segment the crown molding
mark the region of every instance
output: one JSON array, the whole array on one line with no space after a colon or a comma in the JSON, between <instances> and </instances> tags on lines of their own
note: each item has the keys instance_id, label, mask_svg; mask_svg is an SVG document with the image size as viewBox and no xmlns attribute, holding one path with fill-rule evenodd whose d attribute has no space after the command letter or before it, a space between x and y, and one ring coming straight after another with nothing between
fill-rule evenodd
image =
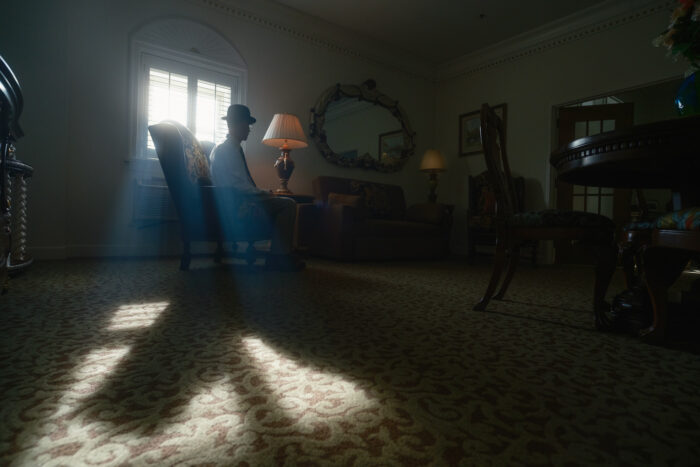
<instances>
[{"instance_id":1,"label":"crown molding","mask_svg":"<svg viewBox=\"0 0 700 467\"><path fill-rule=\"evenodd\" d=\"M284 5L267 0L188 0L190 1L243 21L263 27L335 53L363 60L419 78L434 82L434 64L418 58L408 52L365 38L322 20L300 12Z\"/></svg>"},{"instance_id":2,"label":"crown molding","mask_svg":"<svg viewBox=\"0 0 700 467\"><path fill-rule=\"evenodd\" d=\"M640 2L639 0L608 0L608 1L544 25L535 29L461 57L438 65L435 75L437 82L444 81L480 72L527 57L609 30L614 29L660 11L672 9L676 2L672 0L648 0Z\"/></svg>"}]
</instances>

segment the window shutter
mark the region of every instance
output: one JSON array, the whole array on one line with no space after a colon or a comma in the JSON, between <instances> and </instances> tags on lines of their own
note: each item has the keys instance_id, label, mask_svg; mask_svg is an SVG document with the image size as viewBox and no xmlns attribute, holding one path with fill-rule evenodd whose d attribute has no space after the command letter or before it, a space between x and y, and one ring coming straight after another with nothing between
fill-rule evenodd
<instances>
[{"instance_id":1,"label":"window shutter","mask_svg":"<svg viewBox=\"0 0 700 467\"><path fill-rule=\"evenodd\" d=\"M150 68L149 72L148 95L148 125L156 124L165 120L174 120L179 122L184 125L187 125L188 96L188 76L169 72L165 70ZM149 133L148 136L148 148L154 149L154 145Z\"/></svg>"},{"instance_id":2,"label":"window shutter","mask_svg":"<svg viewBox=\"0 0 700 467\"><path fill-rule=\"evenodd\" d=\"M212 141L216 144L223 142L226 138L228 128L226 121L220 118L226 115L227 110L231 102L231 87L202 80L197 80L197 87L196 112L196 122L195 126L197 139L201 141Z\"/></svg>"}]
</instances>

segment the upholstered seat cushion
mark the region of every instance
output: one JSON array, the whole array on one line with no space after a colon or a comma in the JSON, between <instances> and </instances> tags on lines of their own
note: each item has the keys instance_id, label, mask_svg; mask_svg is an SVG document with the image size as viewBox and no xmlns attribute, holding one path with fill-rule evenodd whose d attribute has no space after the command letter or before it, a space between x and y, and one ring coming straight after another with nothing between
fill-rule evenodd
<instances>
[{"instance_id":1,"label":"upholstered seat cushion","mask_svg":"<svg viewBox=\"0 0 700 467\"><path fill-rule=\"evenodd\" d=\"M542 210L544 211L537 211L518 213L513 216L513 225L517 227L569 227L614 228L614 224L612 220L604 216L597 214L579 211Z\"/></svg>"},{"instance_id":2,"label":"upholstered seat cushion","mask_svg":"<svg viewBox=\"0 0 700 467\"><path fill-rule=\"evenodd\" d=\"M700 230L700 207L692 207L677 211L668 213L659 217L656 221L656 228L661 229L694 230Z\"/></svg>"},{"instance_id":3,"label":"upholstered seat cushion","mask_svg":"<svg viewBox=\"0 0 700 467\"><path fill-rule=\"evenodd\" d=\"M632 222L625 225L624 230L644 230L657 229L680 230L700 230L700 207L691 207L678 211L670 212L662 215L652 221L646 221Z\"/></svg>"},{"instance_id":4,"label":"upholstered seat cushion","mask_svg":"<svg viewBox=\"0 0 700 467\"><path fill-rule=\"evenodd\" d=\"M627 231L628 230L649 230L655 228L656 224L656 220L646 221L640 221L630 222L624 225L623 229Z\"/></svg>"}]
</instances>

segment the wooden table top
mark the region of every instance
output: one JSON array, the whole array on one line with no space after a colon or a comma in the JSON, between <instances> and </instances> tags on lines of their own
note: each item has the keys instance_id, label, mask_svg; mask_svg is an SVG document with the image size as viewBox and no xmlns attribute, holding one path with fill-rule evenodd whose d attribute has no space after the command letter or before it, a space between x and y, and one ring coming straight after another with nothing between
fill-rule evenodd
<instances>
[{"instance_id":1,"label":"wooden table top","mask_svg":"<svg viewBox=\"0 0 700 467\"><path fill-rule=\"evenodd\" d=\"M700 187L698 176L700 172L700 116L693 116L638 125L628 129L601 133L575 140L552 153L549 162L557 169L558 179L564 182L581 185L621 188L668 188L678 191L697 191Z\"/></svg>"}]
</instances>

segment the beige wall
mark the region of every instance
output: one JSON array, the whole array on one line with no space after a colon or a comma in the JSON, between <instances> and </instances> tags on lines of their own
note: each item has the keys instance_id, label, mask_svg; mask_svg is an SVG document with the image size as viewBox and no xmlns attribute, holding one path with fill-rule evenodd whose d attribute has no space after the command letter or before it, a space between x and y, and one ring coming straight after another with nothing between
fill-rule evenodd
<instances>
[{"instance_id":1,"label":"beige wall","mask_svg":"<svg viewBox=\"0 0 700 467\"><path fill-rule=\"evenodd\" d=\"M325 48L261 25L213 10L198 2L182 0L83 0L45 1L29 0L5 5L0 20L0 52L13 68L23 87L26 105L21 119L26 135L17 145L19 158L36 168L30 190L29 243L36 257L155 254L180 251L177 237L160 227L139 228L131 224L132 185L138 166L124 162L130 158L128 58L129 34L146 22L165 16L183 17L206 24L223 34L238 50L248 65L248 86L247 101L258 121L250 135L247 150L251 172L262 189L278 186L272 167L278 151L259 143L274 113L287 112L299 114L306 129L309 111L322 91L336 82L358 84L373 77L381 91L401 101L417 134L417 154L421 154L433 141L435 89L431 82L373 62ZM313 146L293 153L297 168L289 184L292 191L309 194L313 177L320 175L338 175L403 185L409 203L424 199L424 177L418 170L420 155L412 157L400 173L384 174L357 169L343 169L327 163Z\"/></svg>"},{"instance_id":2,"label":"beige wall","mask_svg":"<svg viewBox=\"0 0 700 467\"><path fill-rule=\"evenodd\" d=\"M479 72L438 83L436 109L436 145L444 151L448 158L449 170L441 176L439 201L456 204L453 252L466 253L465 213L468 204L467 175L479 173L485 169L483 156L458 157L458 115L476 110L485 102L495 105L504 102L508 104L507 140L510 164L515 174L525 176L527 190L525 204L527 209L540 209L553 205L550 196L550 169L548 158L553 149L552 138L554 127L553 108L558 105L659 81L682 75L686 65L667 59L664 50L653 47L651 43L656 34L664 28L668 21L668 13L661 12L566 44Z\"/></svg>"},{"instance_id":3,"label":"beige wall","mask_svg":"<svg viewBox=\"0 0 700 467\"><path fill-rule=\"evenodd\" d=\"M177 253L180 244L168 228L131 226L131 185L139 168L124 161L130 159L128 57L129 34L146 22L166 16L184 17L207 24L224 35L239 51L248 64L248 102L259 122L251 133L247 150L251 171L262 188L274 188L277 184L272 167L277 151L259 143L274 112L290 112L300 115L306 127L309 110L324 89L337 82L357 84L374 77L380 90L401 102L416 132L417 151L400 173L384 174L357 169L341 169L326 162L313 146L293 153L297 166L289 187L296 192L309 192L312 178L319 175L339 175L403 185L409 204L426 199L427 180L418 170L421 155L427 147L436 146L446 154L449 170L440 176L439 201L456 204L453 252L466 253L465 214L467 203L467 175L480 173L485 167L482 156L458 157L458 114L478 109L481 103L508 103L508 144L513 171L527 179L526 208L538 209L551 205L549 155L552 150L553 108L562 104L681 76L686 65L667 59L664 51L651 46L651 40L669 21L665 11L486 70L435 83L359 57L333 51L260 24L239 19L190 0L78 0L50 1L28 0L4 6L0 22L0 52L19 76L25 95L25 110L21 120L27 134L18 144L18 157L36 168L31 185L29 243L38 257L60 256Z\"/></svg>"}]
</instances>

